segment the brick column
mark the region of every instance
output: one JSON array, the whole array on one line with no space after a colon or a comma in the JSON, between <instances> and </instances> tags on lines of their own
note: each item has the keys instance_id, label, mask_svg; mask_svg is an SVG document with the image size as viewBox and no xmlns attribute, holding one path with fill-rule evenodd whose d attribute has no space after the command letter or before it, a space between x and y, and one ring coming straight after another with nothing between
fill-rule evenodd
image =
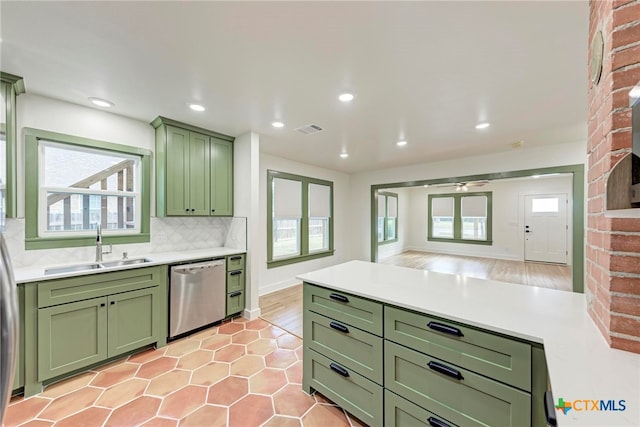
<instances>
[{"instance_id":1,"label":"brick column","mask_svg":"<svg viewBox=\"0 0 640 427\"><path fill-rule=\"evenodd\" d=\"M598 84L589 83L588 100L588 175L586 249L586 290L589 303L589 313L611 347L640 353L640 213L638 218L610 218L605 216L606 205L605 190L609 174L618 161L629 154L632 146L631 121L628 93L640 80L640 0L590 1L589 48L589 61L592 55L591 44L597 31L601 30L604 38L604 57L602 74Z\"/></svg>"}]
</instances>

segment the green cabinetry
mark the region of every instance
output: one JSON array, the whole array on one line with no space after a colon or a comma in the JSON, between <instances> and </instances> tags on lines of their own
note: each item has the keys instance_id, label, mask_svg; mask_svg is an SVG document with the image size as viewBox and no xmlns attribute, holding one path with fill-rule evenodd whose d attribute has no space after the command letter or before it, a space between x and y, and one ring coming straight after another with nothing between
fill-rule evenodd
<instances>
[{"instance_id":1,"label":"green cabinetry","mask_svg":"<svg viewBox=\"0 0 640 427\"><path fill-rule=\"evenodd\" d=\"M64 279L57 279L23 285L25 294L25 320L24 324L25 346L25 370L24 374L25 397L41 392L42 383L102 362L154 343L159 347L166 344L167 330L167 297L166 292L167 266L156 266L101 273Z\"/></svg>"},{"instance_id":2,"label":"green cabinetry","mask_svg":"<svg viewBox=\"0 0 640 427\"><path fill-rule=\"evenodd\" d=\"M156 166L157 216L233 216L233 138L204 129L158 117L151 123L156 130Z\"/></svg>"},{"instance_id":3,"label":"green cabinetry","mask_svg":"<svg viewBox=\"0 0 640 427\"><path fill-rule=\"evenodd\" d=\"M227 256L226 261L227 270L226 285L226 317L237 315L245 308L245 254L240 254L236 255Z\"/></svg>"}]
</instances>

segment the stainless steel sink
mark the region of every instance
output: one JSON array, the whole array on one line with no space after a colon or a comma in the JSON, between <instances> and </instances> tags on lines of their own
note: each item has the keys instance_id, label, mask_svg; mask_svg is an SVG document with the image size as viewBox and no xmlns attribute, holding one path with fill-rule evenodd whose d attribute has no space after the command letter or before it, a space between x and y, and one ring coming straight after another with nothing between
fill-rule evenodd
<instances>
[{"instance_id":1,"label":"stainless steel sink","mask_svg":"<svg viewBox=\"0 0 640 427\"><path fill-rule=\"evenodd\" d=\"M110 261L102 262L101 265L105 268L125 266L131 265L140 264L151 262L151 260L146 258L138 258L136 259L126 259L114 261Z\"/></svg>"},{"instance_id":2,"label":"stainless steel sink","mask_svg":"<svg viewBox=\"0 0 640 427\"><path fill-rule=\"evenodd\" d=\"M45 275L58 274L74 272L90 270L94 270L102 268L101 264L95 263L90 263L86 264L81 264L69 266L61 267L49 268L44 271Z\"/></svg>"}]
</instances>

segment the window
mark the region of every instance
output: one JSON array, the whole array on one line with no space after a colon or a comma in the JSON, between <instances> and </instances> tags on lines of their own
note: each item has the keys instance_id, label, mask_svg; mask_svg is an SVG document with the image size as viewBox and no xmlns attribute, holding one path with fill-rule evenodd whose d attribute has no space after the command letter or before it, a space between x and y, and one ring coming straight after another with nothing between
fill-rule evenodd
<instances>
[{"instance_id":1,"label":"window","mask_svg":"<svg viewBox=\"0 0 640 427\"><path fill-rule=\"evenodd\" d=\"M149 242L149 216L150 154L147 150L26 128L26 163L39 166L26 169L26 249L95 245L95 230L100 223L106 242L111 243Z\"/></svg>"},{"instance_id":2,"label":"window","mask_svg":"<svg viewBox=\"0 0 640 427\"><path fill-rule=\"evenodd\" d=\"M378 192L378 198L377 221L377 227L378 243L389 243L397 241L398 223L397 217L398 215L398 195L394 193Z\"/></svg>"},{"instance_id":3,"label":"window","mask_svg":"<svg viewBox=\"0 0 640 427\"><path fill-rule=\"evenodd\" d=\"M333 182L269 170L267 174L268 188L268 200L267 204L268 214L268 268L275 267L331 255L333 254L333 217L332 213L333 199Z\"/></svg>"},{"instance_id":4,"label":"window","mask_svg":"<svg viewBox=\"0 0 640 427\"><path fill-rule=\"evenodd\" d=\"M492 192L456 194L446 194L428 195L428 240L464 243L491 244L491 208Z\"/></svg>"},{"instance_id":5,"label":"window","mask_svg":"<svg viewBox=\"0 0 640 427\"><path fill-rule=\"evenodd\" d=\"M556 197L547 197L543 198L536 198L532 199L532 205L531 209L532 213L555 213L559 212L559 199Z\"/></svg>"}]
</instances>

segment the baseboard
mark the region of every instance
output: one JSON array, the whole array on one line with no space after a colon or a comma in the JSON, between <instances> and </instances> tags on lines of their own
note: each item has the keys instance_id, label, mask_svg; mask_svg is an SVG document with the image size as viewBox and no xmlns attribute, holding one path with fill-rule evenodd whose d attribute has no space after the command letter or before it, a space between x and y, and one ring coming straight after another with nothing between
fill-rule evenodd
<instances>
[{"instance_id":1,"label":"baseboard","mask_svg":"<svg viewBox=\"0 0 640 427\"><path fill-rule=\"evenodd\" d=\"M517 256L513 256L497 254L493 253L476 253L469 251L462 251L437 249L433 248L415 247L408 247L403 251L412 251L433 253L440 254L462 256L485 258L498 259L512 261L524 261L523 259Z\"/></svg>"},{"instance_id":2,"label":"baseboard","mask_svg":"<svg viewBox=\"0 0 640 427\"><path fill-rule=\"evenodd\" d=\"M249 320L253 320L259 317L260 317L261 313L260 307L252 310L249 310L245 308L243 312L243 317L244 317Z\"/></svg>"},{"instance_id":3,"label":"baseboard","mask_svg":"<svg viewBox=\"0 0 640 427\"><path fill-rule=\"evenodd\" d=\"M259 289L259 296L261 296L291 287L301 283L298 279L290 279L288 280L279 282L264 286Z\"/></svg>"}]
</instances>

